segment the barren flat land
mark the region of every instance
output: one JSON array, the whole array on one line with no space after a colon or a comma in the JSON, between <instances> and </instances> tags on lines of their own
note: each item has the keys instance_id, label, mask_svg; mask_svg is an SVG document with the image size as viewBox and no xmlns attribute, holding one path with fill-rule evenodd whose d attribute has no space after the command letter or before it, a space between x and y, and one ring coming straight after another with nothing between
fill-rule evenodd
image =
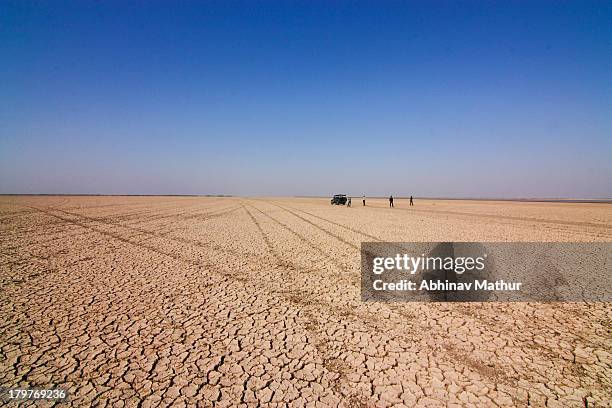
<instances>
[{"instance_id":1,"label":"barren flat land","mask_svg":"<svg viewBox=\"0 0 612 408\"><path fill-rule=\"evenodd\" d=\"M611 303L365 303L360 300L360 244L364 241L551 241L612 242L612 208L611 204L420 200L411 208L405 199L396 200L396 207L389 210L387 200L368 200L365 208L356 197L351 208L330 205L329 199L275 198L1 196L0 201L0 387L59 387L69 390L69 405L80 406L338 406L520 406L577 407L610 406L612 391Z\"/></svg>"}]
</instances>

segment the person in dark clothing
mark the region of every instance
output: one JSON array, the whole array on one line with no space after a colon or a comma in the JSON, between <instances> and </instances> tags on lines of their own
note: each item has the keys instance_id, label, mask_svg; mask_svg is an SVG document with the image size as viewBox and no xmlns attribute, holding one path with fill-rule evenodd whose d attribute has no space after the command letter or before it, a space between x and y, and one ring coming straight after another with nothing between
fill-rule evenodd
<instances>
[{"instance_id":1,"label":"person in dark clothing","mask_svg":"<svg viewBox=\"0 0 612 408\"><path fill-rule=\"evenodd\" d=\"M394 200L392 194L389 198L389 203L390 207L394 207Z\"/></svg>"},{"instance_id":2,"label":"person in dark clothing","mask_svg":"<svg viewBox=\"0 0 612 408\"><path fill-rule=\"evenodd\" d=\"M415 205L413 203L413 198L411 195L410 198L409 205L411 206Z\"/></svg>"},{"instance_id":3,"label":"person in dark clothing","mask_svg":"<svg viewBox=\"0 0 612 408\"><path fill-rule=\"evenodd\" d=\"M367 205L366 204L365 194L362 198L363 206Z\"/></svg>"},{"instance_id":4,"label":"person in dark clothing","mask_svg":"<svg viewBox=\"0 0 612 408\"><path fill-rule=\"evenodd\" d=\"M349 196L348 200L347 207L351 207L351 199Z\"/></svg>"}]
</instances>

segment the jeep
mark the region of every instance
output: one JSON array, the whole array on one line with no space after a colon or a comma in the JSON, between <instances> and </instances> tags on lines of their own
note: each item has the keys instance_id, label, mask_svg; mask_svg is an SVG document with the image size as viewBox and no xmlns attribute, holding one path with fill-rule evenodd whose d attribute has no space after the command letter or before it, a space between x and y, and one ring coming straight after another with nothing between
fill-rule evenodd
<instances>
[{"instance_id":1,"label":"jeep","mask_svg":"<svg viewBox=\"0 0 612 408\"><path fill-rule=\"evenodd\" d=\"M334 205L345 205L347 202L347 196L343 194L335 194L331 200L331 204Z\"/></svg>"}]
</instances>

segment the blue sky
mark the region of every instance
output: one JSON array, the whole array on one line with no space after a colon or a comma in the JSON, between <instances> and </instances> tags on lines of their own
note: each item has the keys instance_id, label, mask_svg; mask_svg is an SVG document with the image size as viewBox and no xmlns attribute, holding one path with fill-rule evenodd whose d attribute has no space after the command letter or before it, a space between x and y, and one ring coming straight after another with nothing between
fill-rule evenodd
<instances>
[{"instance_id":1,"label":"blue sky","mask_svg":"<svg viewBox=\"0 0 612 408\"><path fill-rule=\"evenodd\" d=\"M340 191L348 194L471 197L612 197L612 3L603 1L417 2L126 2L53 2L1 1L0 14L0 193L208 194L263 195L325 195Z\"/></svg>"}]
</instances>

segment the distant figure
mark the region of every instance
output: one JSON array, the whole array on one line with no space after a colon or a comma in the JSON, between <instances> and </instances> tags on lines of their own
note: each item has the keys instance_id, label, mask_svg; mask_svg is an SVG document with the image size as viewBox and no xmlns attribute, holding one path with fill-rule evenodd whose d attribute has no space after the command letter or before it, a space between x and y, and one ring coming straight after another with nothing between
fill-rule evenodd
<instances>
[{"instance_id":1,"label":"distant figure","mask_svg":"<svg viewBox=\"0 0 612 408\"><path fill-rule=\"evenodd\" d=\"M362 198L363 206L366 206L366 203L365 194Z\"/></svg>"},{"instance_id":2,"label":"distant figure","mask_svg":"<svg viewBox=\"0 0 612 408\"><path fill-rule=\"evenodd\" d=\"M415 205L413 203L413 198L411 195L410 198L409 205L411 206Z\"/></svg>"},{"instance_id":3,"label":"distant figure","mask_svg":"<svg viewBox=\"0 0 612 408\"><path fill-rule=\"evenodd\" d=\"M347 207L351 207L351 198L350 197L348 198Z\"/></svg>"},{"instance_id":4,"label":"distant figure","mask_svg":"<svg viewBox=\"0 0 612 408\"><path fill-rule=\"evenodd\" d=\"M394 200L392 194L389 198L389 203L390 207L394 207Z\"/></svg>"}]
</instances>

